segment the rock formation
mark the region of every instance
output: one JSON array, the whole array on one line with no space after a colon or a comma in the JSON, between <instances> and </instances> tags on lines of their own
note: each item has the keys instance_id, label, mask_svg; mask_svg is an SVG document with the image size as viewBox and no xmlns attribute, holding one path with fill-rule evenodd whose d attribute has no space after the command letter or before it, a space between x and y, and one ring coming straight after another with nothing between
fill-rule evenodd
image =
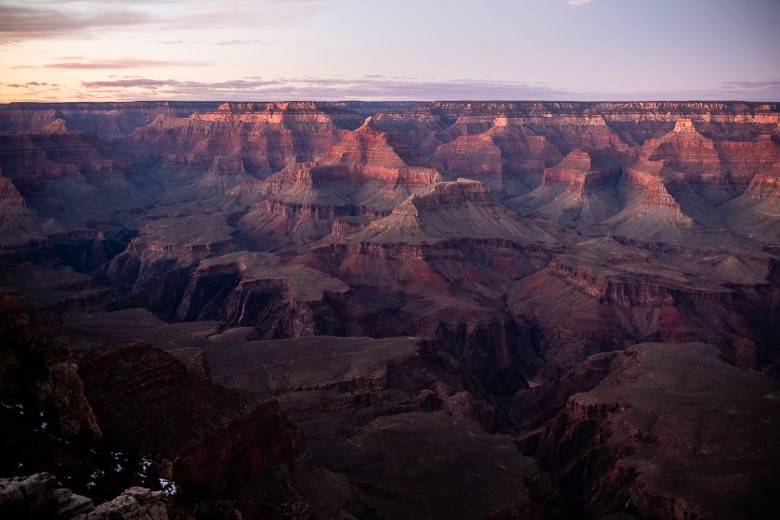
<instances>
[{"instance_id":1,"label":"rock formation","mask_svg":"<svg viewBox=\"0 0 780 520\"><path fill-rule=\"evenodd\" d=\"M0 327L11 339L0 356L1 427L6 435L2 476L20 478L46 471L96 514L156 498L135 486L158 490L160 477L175 480L183 494L163 497L168 514L288 518L425 518L438 516L536 518L756 517L777 510L769 486L777 468L751 454L756 445L775 443L774 381L780 361L780 204L780 111L776 103L708 102L298 102L12 103L0 108Z\"/></svg>"},{"instance_id":2,"label":"rock formation","mask_svg":"<svg viewBox=\"0 0 780 520\"><path fill-rule=\"evenodd\" d=\"M77 520L106 520L110 519L127 520L138 519L165 520L169 518L166 507L162 500L162 492L139 487L129 488L115 498L96 507L91 499L74 493L66 488L57 488L50 474L38 473L26 477L6 479L0 479L0 511L9 517L72 519Z\"/></svg>"},{"instance_id":3,"label":"rock formation","mask_svg":"<svg viewBox=\"0 0 780 520\"><path fill-rule=\"evenodd\" d=\"M79 364L87 396L95 405L96 415L106 436L110 436L122 445L137 447L145 452L167 458L173 462L172 478L217 492L226 490L235 478L255 476L269 467L306 454L305 441L286 422L274 401L257 403L249 396L212 385L190 373L175 357L142 344L133 344L122 347L89 351L82 356ZM225 446L231 446L229 459L224 461ZM233 445L232 436L243 440L243 444Z\"/></svg>"},{"instance_id":4,"label":"rock formation","mask_svg":"<svg viewBox=\"0 0 780 520\"><path fill-rule=\"evenodd\" d=\"M10 180L3 176L0 170L0 225L11 220L18 220L23 217L27 212L26 203L24 199Z\"/></svg>"},{"instance_id":5,"label":"rock formation","mask_svg":"<svg viewBox=\"0 0 780 520\"><path fill-rule=\"evenodd\" d=\"M380 339L323 337L273 341L255 341L236 346L235 337L213 338L214 344L208 351L213 360L213 379L234 388L271 391L310 440L313 455L330 469L344 473L361 492L365 501L383 517L427 518L441 512L463 518L483 518L487 510L493 515L510 514L522 518L555 514L558 510L548 502L556 496L533 462L519 455L508 436L489 435L478 424L493 429L497 412L478 401L459 362L443 354L427 351L427 346L414 338L392 338Z\"/></svg>"},{"instance_id":6,"label":"rock formation","mask_svg":"<svg viewBox=\"0 0 780 520\"><path fill-rule=\"evenodd\" d=\"M585 495L589 510L602 514L624 511L641 517L654 516L664 518L772 518L780 512L777 501L766 492L778 473L777 429L774 425L780 412L777 384L757 373L741 370L720 361L716 347L699 343L674 345L653 343L634 346L615 357L605 378L592 390L570 396L564 410L543 429L538 440L540 456L556 468L557 476L574 489L588 490Z\"/></svg>"}]
</instances>

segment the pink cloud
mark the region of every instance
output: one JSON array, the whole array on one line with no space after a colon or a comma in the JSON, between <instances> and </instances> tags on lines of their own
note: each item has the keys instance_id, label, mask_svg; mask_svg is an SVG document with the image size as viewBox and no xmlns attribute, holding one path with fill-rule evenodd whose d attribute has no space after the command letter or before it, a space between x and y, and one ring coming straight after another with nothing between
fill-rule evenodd
<instances>
[{"instance_id":1,"label":"pink cloud","mask_svg":"<svg viewBox=\"0 0 780 520\"><path fill-rule=\"evenodd\" d=\"M209 64L205 62L188 62L170 61L148 60L129 58L121 59L61 62L48 64L44 66L45 68L64 69L82 69L91 70L114 69L149 68L158 67L178 67L182 66L189 67L199 67L208 66Z\"/></svg>"},{"instance_id":2,"label":"pink cloud","mask_svg":"<svg viewBox=\"0 0 780 520\"><path fill-rule=\"evenodd\" d=\"M234 100L259 99L306 99L327 100L344 99L423 100L446 99L566 99L571 97L571 93L564 90L513 82L487 81L462 79L449 81L418 79L395 80L385 77L365 77L356 79L334 78L290 78L266 80L259 78L211 82L183 81L171 79L162 80L146 78L126 78L104 81L81 82L82 88L97 91L118 91L124 89L123 95L133 95L133 91L154 92L156 96L171 99Z\"/></svg>"},{"instance_id":3,"label":"pink cloud","mask_svg":"<svg viewBox=\"0 0 780 520\"><path fill-rule=\"evenodd\" d=\"M106 29L143 24L153 21L151 17L143 13L128 11L116 11L100 12L96 14L85 14L67 10L48 8L39 8L15 5L1 5L0 10L0 35L11 40L21 40L35 38L47 38L76 33L83 36L87 32L94 29Z\"/></svg>"}]
</instances>

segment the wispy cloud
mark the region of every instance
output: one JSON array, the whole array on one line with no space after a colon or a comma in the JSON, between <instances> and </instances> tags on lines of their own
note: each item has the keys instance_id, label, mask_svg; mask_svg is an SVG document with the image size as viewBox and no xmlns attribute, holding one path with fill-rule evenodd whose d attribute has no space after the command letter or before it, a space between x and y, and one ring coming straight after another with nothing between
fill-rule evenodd
<instances>
[{"instance_id":1,"label":"wispy cloud","mask_svg":"<svg viewBox=\"0 0 780 520\"><path fill-rule=\"evenodd\" d=\"M208 66L210 63L202 62L189 62L150 60L128 58L105 60L87 60L71 61L51 63L44 65L45 68L62 69L74 69L93 70L116 69L152 68L161 67L199 67Z\"/></svg>"},{"instance_id":2,"label":"wispy cloud","mask_svg":"<svg viewBox=\"0 0 780 520\"><path fill-rule=\"evenodd\" d=\"M780 97L780 79L757 82L730 82L708 91L618 92L578 92L540 84L529 84L521 82L462 79L445 80L425 78L395 78L375 75L352 79L340 77L322 78L278 78L248 77L241 79L208 82L128 76L102 81L86 81L81 83L80 95L85 99L126 101L147 99L223 101L280 100L417 100L421 101L440 100L574 100L588 101L673 100L718 100L777 101Z\"/></svg>"},{"instance_id":3,"label":"wispy cloud","mask_svg":"<svg viewBox=\"0 0 780 520\"><path fill-rule=\"evenodd\" d=\"M718 90L721 94L721 99L738 99L768 101L780 102L780 77L776 77L764 80L745 80L725 82L720 83Z\"/></svg>"},{"instance_id":4,"label":"wispy cloud","mask_svg":"<svg viewBox=\"0 0 780 520\"><path fill-rule=\"evenodd\" d=\"M5 85L10 88L21 89L35 90L42 89L49 89L61 87L62 85L54 83L44 82L37 82L33 81L22 84L18 83L6 83Z\"/></svg>"},{"instance_id":5,"label":"wispy cloud","mask_svg":"<svg viewBox=\"0 0 780 520\"><path fill-rule=\"evenodd\" d=\"M234 39L232 40L202 41L175 40L157 41L152 41L149 43L168 45L204 45L227 46L263 45L274 43L274 41L268 40L261 40L257 39L251 40Z\"/></svg>"},{"instance_id":6,"label":"wispy cloud","mask_svg":"<svg viewBox=\"0 0 780 520\"><path fill-rule=\"evenodd\" d=\"M83 0L79 1L63 0L5 0L0 7L0 41L14 41L45 38L76 37L90 37L98 32L112 29L153 26L163 30L175 29L252 27L288 24L316 11L327 0L234 0L230 2L194 2L190 0L159 0L154 2L143 0ZM251 40L229 40L218 44L248 44Z\"/></svg>"},{"instance_id":7,"label":"wispy cloud","mask_svg":"<svg viewBox=\"0 0 780 520\"><path fill-rule=\"evenodd\" d=\"M27 39L57 37L76 34L86 37L90 31L98 29L109 29L150 23L155 20L145 13L129 11L106 11L98 8L88 14L83 12L69 9L42 7L32 7L17 5L0 5L0 36L5 40L17 41Z\"/></svg>"},{"instance_id":8,"label":"wispy cloud","mask_svg":"<svg viewBox=\"0 0 780 520\"><path fill-rule=\"evenodd\" d=\"M573 6L579 6L591 3L597 1L595 0L566 0L566 4Z\"/></svg>"},{"instance_id":9,"label":"wispy cloud","mask_svg":"<svg viewBox=\"0 0 780 520\"><path fill-rule=\"evenodd\" d=\"M780 93L780 77L771 79L759 81L739 81L723 82L720 84L723 89L728 90L757 90L772 89Z\"/></svg>"},{"instance_id":10,"label":"wispy cloud","mask_svg":"<svg viewBox=\"0 0 780 520\"><path fill-rule=\"evenodd\" d=\"M115 80L81 82L82 87L90 89L121 88L132 88L148 90L157 90L163 88L173 91L179 91L185 94L191 90L211 89L215 91L234 90L248 91L275 84L275 81L246 80L234 80L215 82L182 81L173 79L161 80L139 77L127 77Z\"/></svg>"},{"instance_id":11,"label":"wispy cloud","mask_svg":"<svg viewBox=\"0 0 780 520\"><path fill-rule=\"evenodd\" d=\"M232 40L224 40L213 42L214 45L225 46L233 46L254 45L268 43L260 40L241 40L236 39Z\"/></svg>"},{"instance_id":12,"label":"wispy cloud","mask_svg":"<svg viewBox=\"0 0 780 520\"><path fill-rule=\"evenodd\" d=\"M380 77L365 77L356 79L334 78L290 78L274 79L252 78L214 82L184 81L172 79L157 79L138 77L127 77L114 80L82 82L81 86L99 96L103 93L126 98L143 98L151 95L156 98L176 99L229 100L269 99L302 99L325 100L350 99L417 100L460 99L478 100L491 99L566 99L571 97L571 93L565 90L516 82L489 81L462 79L450 80L409 79L397 80Z\"/></svg>"}]
</instances>

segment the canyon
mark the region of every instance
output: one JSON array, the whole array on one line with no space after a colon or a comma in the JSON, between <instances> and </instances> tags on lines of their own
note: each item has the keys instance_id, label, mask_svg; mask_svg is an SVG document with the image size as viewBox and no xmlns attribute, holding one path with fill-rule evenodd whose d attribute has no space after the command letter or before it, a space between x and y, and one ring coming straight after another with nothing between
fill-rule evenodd
<instances>
[{"instance_id":1,"label":"canyon","mask_svg":"<svg viewBox=\"0 0 780 520\"><path fill-rule=\"evenodd\" d=\"M4 442L0 478L0 513L95 518L110 505L131 500L169 518L512 519L748 519L780 517L780 504L773 491L780 473L780 108L777 103L717 102L170 102L119 103L12 103L0 107L0 387Z\"/></svg>"}]
</instances>

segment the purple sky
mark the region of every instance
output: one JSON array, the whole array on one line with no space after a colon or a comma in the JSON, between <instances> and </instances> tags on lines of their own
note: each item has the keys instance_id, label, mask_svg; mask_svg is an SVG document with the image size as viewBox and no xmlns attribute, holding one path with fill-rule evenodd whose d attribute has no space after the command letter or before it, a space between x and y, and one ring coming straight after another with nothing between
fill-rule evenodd
<instances>
[{"instance_id":1,"label":"purple sky","mask_svg":"<svg viewBox=\"0 0 780 520\"><path fill-rule=\"evenodd\" d=\"M220 0L0 0L0 102L25 101L184 99L220 100L349 99L510 99L515 100L704 99L780 101L780 0Z\"/></svg>"}]
</instances>

